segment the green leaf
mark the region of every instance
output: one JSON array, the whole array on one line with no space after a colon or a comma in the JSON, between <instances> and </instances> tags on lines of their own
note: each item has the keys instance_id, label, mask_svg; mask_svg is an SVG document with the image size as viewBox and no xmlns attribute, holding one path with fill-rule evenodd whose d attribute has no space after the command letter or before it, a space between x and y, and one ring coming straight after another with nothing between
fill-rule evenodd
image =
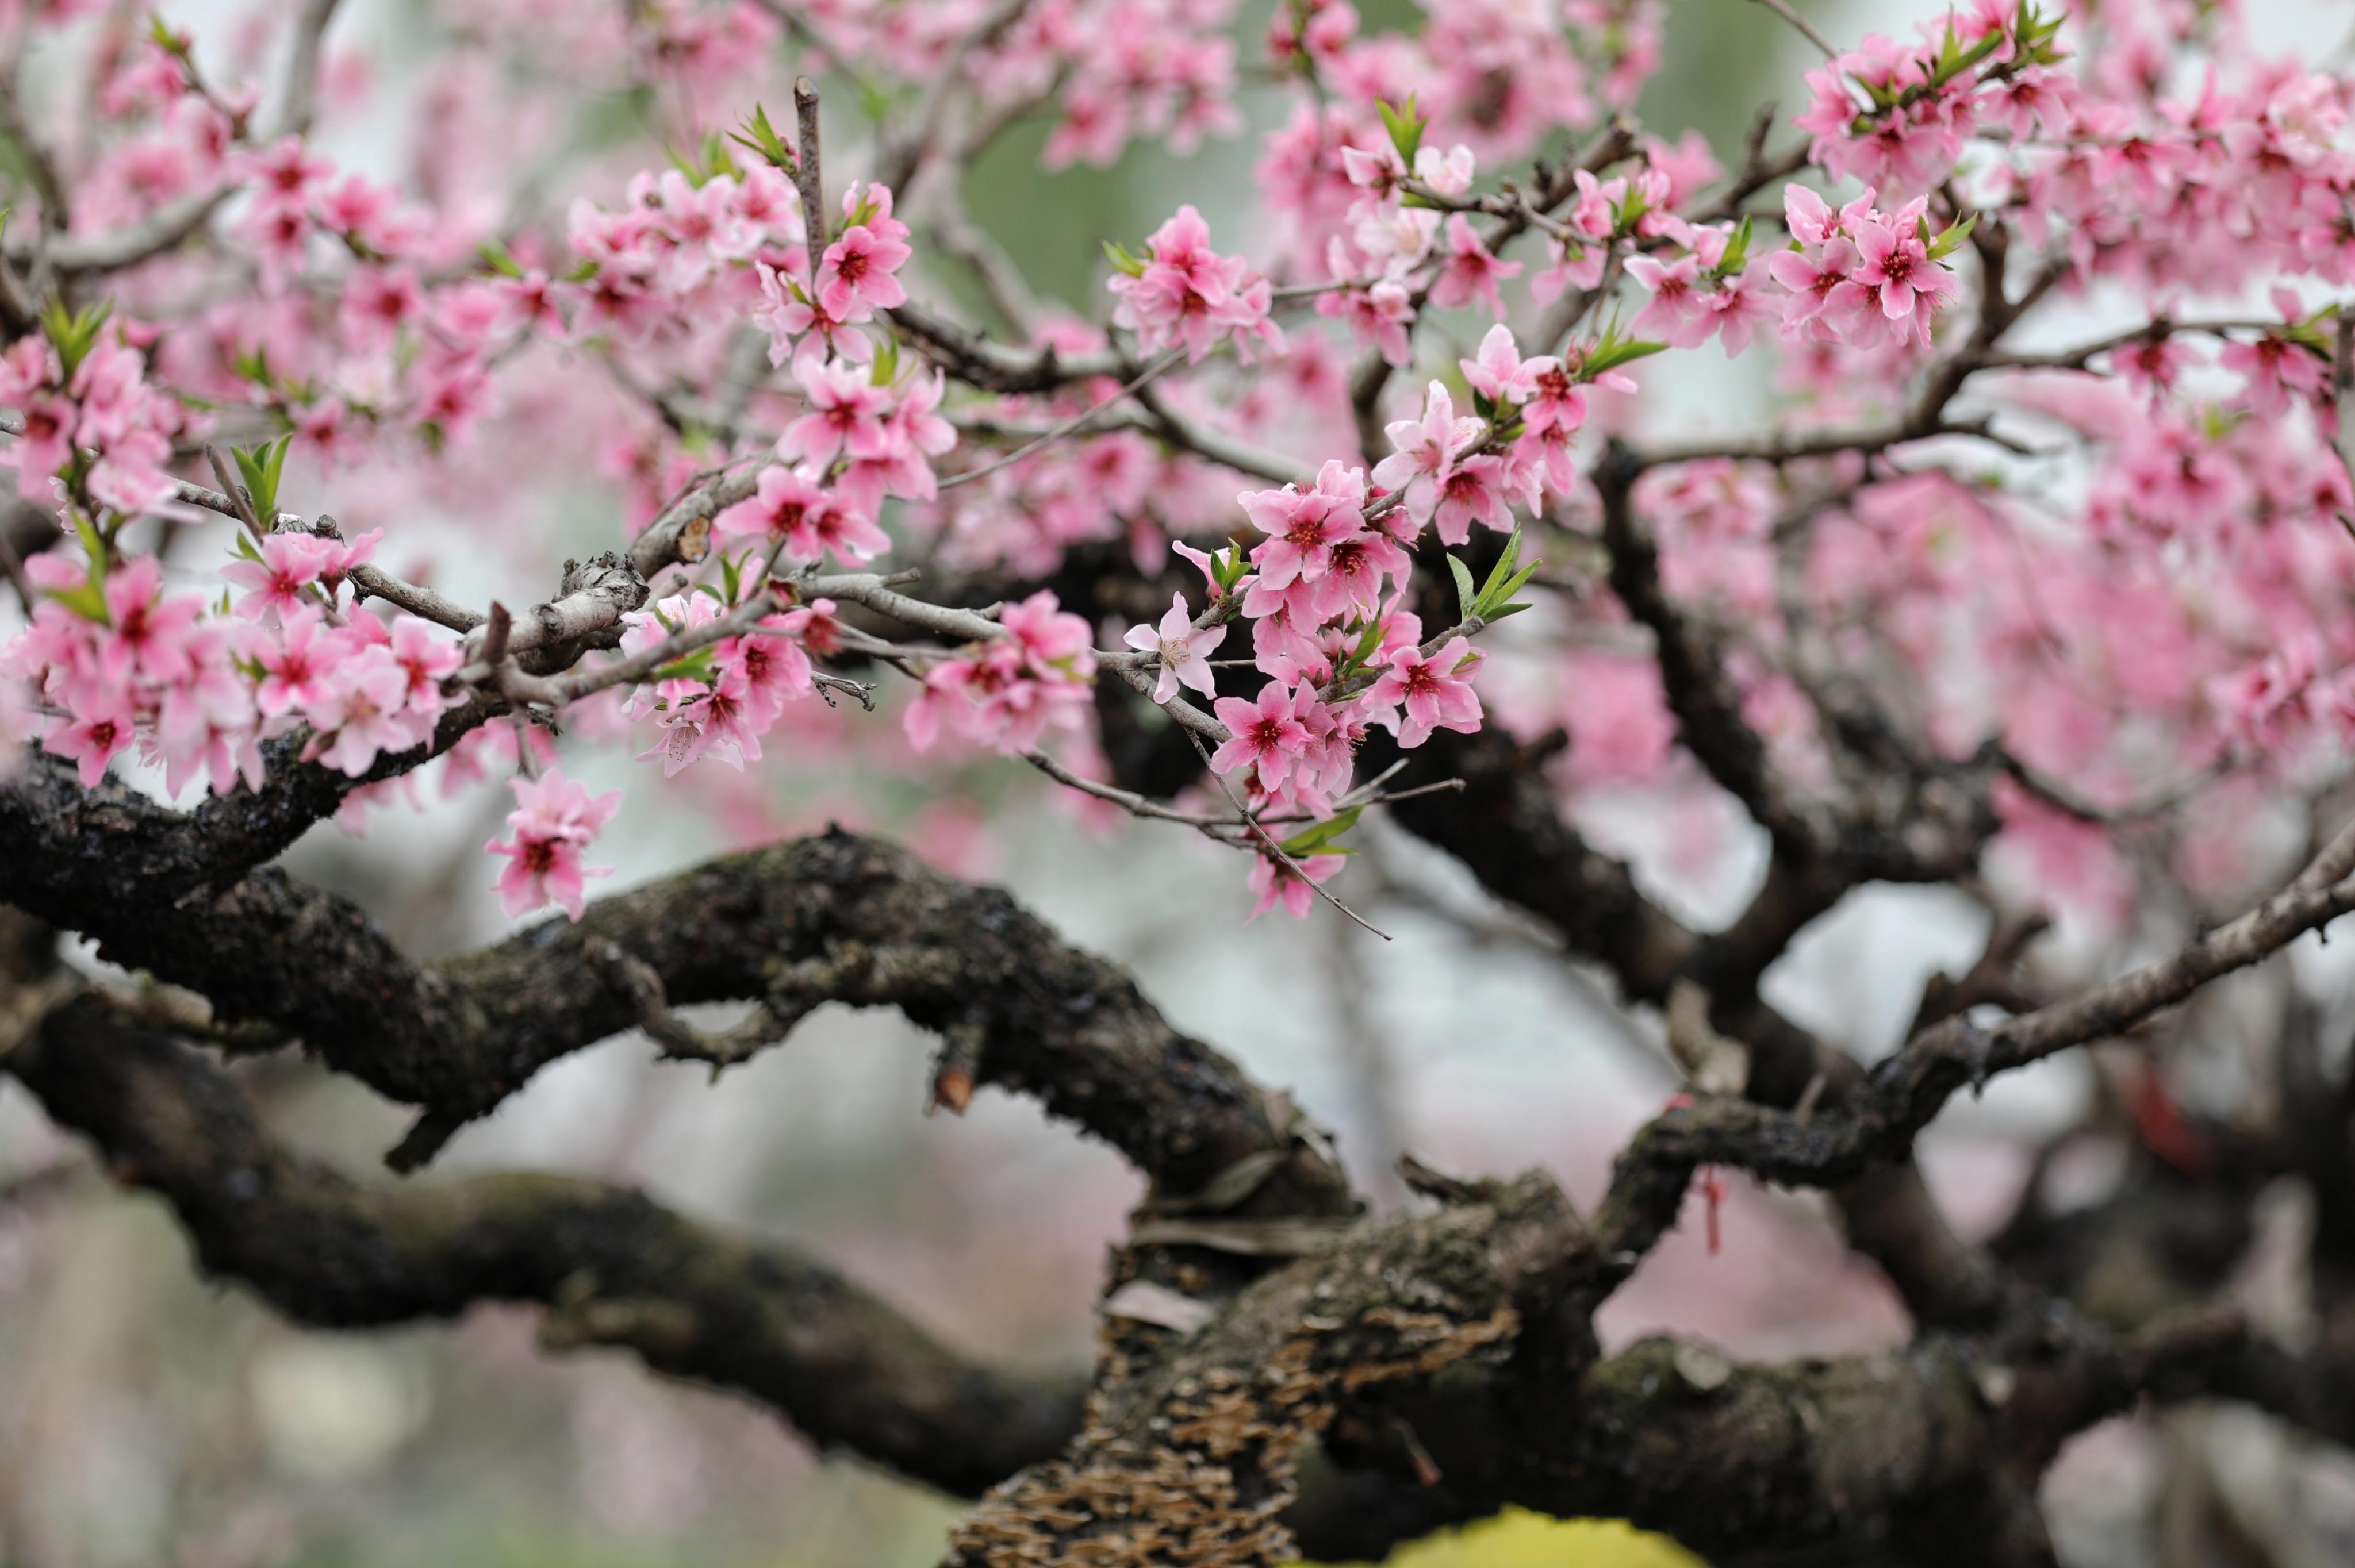
<instances>
[{"instance_id":1,"label":"green leaf","mask_svg":"<svg viewBox=\"0 0 2355 1568\"><path fill-rule=\"evenodd\" d=\"M478 247L478 253L485 265L495 274L509 278L522 278L525 274L525 270L503 243L495 238L485 241Z\"/></svg>"},{"instance_id":2,"label":"green leaf","mask_svg":"<svg viewBox=\"0 0 2355 1568\"><path fill-rule=\"evenodd\" d=\"M1315 823L1281 842L1279 847L1287 854L1298 859L1318 853L1351 853L1355 852L1337 845L1333 842L1354 827L1364 810L1363 806L1353 806L1323 821Z\"/></svg>"},{"instance_id":3,"label":"green leaf","mask_svg":"<svg viewBox=\"0 0 2355 1568\"><path fill-rule=\"evenodd\" d=\"M897 379L899 353L897 338L886 337L875 350L872 369L872 384L878 386L889 386Z\"/></svg>"},{"instance_id":4,"label":"green leaf","mask_svg":"<svg viewBox=\"0 0 2355 1568\"><path fill-rule=\"evenodd\" d=\"M1386 101L1377 100L1377 105L1389 136L1405 165L1412 169L1423 132L1429 122L1428 118L1418 114L1415 96L1410 93L1402 107L1395 108Z\"/></svg>"},{"instance_id":5,"label":"green leaf","mask_svg":"<svg viewBox=\"0 0 2355 1568\"><path fill-rule=\"evenodd\" d=\"M285 459L293 439L290 434L254 449L236 448L231 450L240 478L252 501L256 515L265 530L274 527L278 514L278 492Z\"/></svg>"},{"instance_id":6,"label":"green leaf","mask_svg":"<svg viewBox=\"0 0 2355 1568\"><path fill-rule=\"evenodd\" d=\"M739 602L742 567L745 561L749 560L751 552L747 552L743 556L732 557L722 553L719 557L725 591L724 601L731 606Z\"/></svg>"},{"instance_id":7,"label":"green leaf","mask_svg":"<svg viewBox=\"0 0 2355 1568\"><path fill-rule=\"evenodd\" d=\"M74 517L75 527L90 561L84 582L72 588L48 590L48 596L78 616L99 624L108 624L111 619L102 589L112 555L106 542L91 522L77 512Z\"/></svg>"},{"instance_id":8,"label":"green leaf","mask_svg":"<svg viewBox=\"0 0 2355 1568\"><path fill-rule=\"evenodd\" d=\"M1522 541L1522 530L1517 525L1509 536L1506 546L1483 585L1478 598L1484 602L1495 597L1495 589L1514 569L1518 562Z\"/></svg>"},{"instance_id":9,"label":"green leaf","mask_svg":"<svg viewBox=\"0 0 2355 1568\"><path fill-rule=\"evenodd\" d=\"M1719 264L1711 270L1710 277L1722 279L1739 273L1744 265L1752 238L1752 218L1745 214L1730 240Z\"/></svg>"},{"instance_id":10,"label":"green leaf","mask_svg":"<svg viewBox=\"0 0 2355 1568\"><path fill-rule=\"evenodd\" d=\"M1463 561L1451 554L1447 558L1458 589L1459 600L1463 617L1467 618L1474 614L1478 597L1470 571Z\"/></svg>"},{"instance_id":11,"label":"green leaf","mask_svg":"<svg viewBox=\"0 0 2355 1568\"><path fill-rule=\"evenodd\" d=\"M232 354L232 367L240 377L267 391L272 387L273 376L267 359L267 350L265 346L250 350L238 350Z\"/></svg>"},{"instance_id":12,"label":"green leaf","mask_svg":"<svg viewBox=\"0 0 2355 1568\"><path fill-rule=\"evenodd\" d=\"M1663 352L1668 346L1665 343L1632 341L1599 343L1581 364L1581 378L1590 380L1606 371L1626 363Z\"/></svg>"},{"instance_id":13,"label":"green leaf","mask_svg":"<svg viewBox=\"0 0 2355 1568\"><path fill-rule=\"evenodd\" d=\"M757 103L753 115L744 122L741 132L730 133L731 139L767 160L773 166L790 171L797 167L797 160L792 148L788 146L766 117L764 107Z\"/></svg>"},{"instance_id":14,"label":"green leaf","mask_svg":"<svg viewBox=\"0 0 2355 1568\"><path fill-rule=\"evenodd\" d=\"M1942 260L1967 239L1976 226L1977 213L1972 213L1958 223L1950 227L1933 238L1925 231L1922 237L1928 241L1927 253L1930 260Z\"/></svg>"},{"instance_id":15,"label":"green leaf","mask_svg":"<svg viewBox=\"0 0 2355 1568\"><path fill-rule=\"evenodd\" d=\"M678 660L654 672L649 679L657 683L683 679L687 680L709 681L713 668L714 657L712 650L704 648L696 650Z\"/></svg>"},{"instance_id":16,"label":"green leaf","mask_svg":"<svg viewBox=\"0 0 2355 1568\"><path fill-rule=\"evenodd\" d=\"M148 39L185 66L190 63L190 44L186 37L173 31L165 25L159 14L151 13Z\"/></svg>"},{"instance_id":17,"label":"green leaf","mask_svg":"<svg viewBox=\"0 0 2355 1568\"><path fill-rule=\"evenodd\" d=\"M69 314L61 299L54 297L39 310L40 325L60 358L66 378L69 382L99 340L99 335L112 310L112 301L99 301Z\"/></svg>"},{"instance_id":18,"label":"green leaf","mask_svg":"<svg viewBox=\"0 0 2355 1568\"><path fill-rule=\"evenodd\" d=\"M1115 269L1133 278L1142 277L1146 267L1145 261L1130 254L1121 243L1106 239L1103 244L1104 254Z\"/></svg>"},{"instance_id":19,"label":"green leaf","mask_svg":"<svg viewBox=\"0 0 2355 1568\"><path fill-rule=\"evenodd\" d=\"M1541 565L1540 561L1533 560L1523 566L1518 565L1523 540L1522 531L1518 526L1508 540L1506 549L1471 605L1469 613L1487 623L1502 618L1507 604Z\"/></svg>"},{"instance_id":20,"label":"green leaf","mask_svg":"<svg viewBox=\"0 0 2355 1568\"><path fill-rule=\"evenodd\" d=\"M717 131L707 132L702 146L703 162L711 178L723 176L741 181L742 172L729 153L725 138Z\"/></svg>"}]
</instances>

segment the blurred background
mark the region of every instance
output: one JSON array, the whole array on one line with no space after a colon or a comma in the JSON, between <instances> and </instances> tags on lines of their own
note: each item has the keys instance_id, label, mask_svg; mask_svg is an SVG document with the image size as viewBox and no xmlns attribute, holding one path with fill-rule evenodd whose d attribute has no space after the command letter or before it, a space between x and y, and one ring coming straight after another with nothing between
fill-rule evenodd
<instances>
[{"instance_id":1,"label":"blurred background","mask_svg":"<svg viewBox=\"0 0 2355 1568\"><path fill-rule=\"evenodd\" d=\"M956 1503L810 1447L769 1415L732 1398L655 1380L621 1354L540 1355L531 1311L482 1308L458 1322L369 1334L312 1334L200 1278L161 1206L122 1192L10 1083L0 1079L0 1561L15 1568L909 1568L935 1562ZM773 758L692 809L635 817L599 846L622 888L757 838L843 823L897 834L951 872L999 881L1071 939L1131 967L1163 1010L1335 1128L1345 1160L1381 1204L1400 1198L1389 1165L1402 1149L1483 1175L1545 1165L1582 1205L1600 1194L1614 1150L1675 1088L1651 1023L1619 1017L1599 976L1564 961L1446 861L1380 823L1337 889L1396 938L1386 945L1331 916L1254 922L1234 863L1188 837L1048 800L1028 771L977 765L945 800L840 751L811 769ZM450 1147L440 1172L535 1165L637 1184L698 1219L808 1247L971 1351L1041 1367L1085 1361L1103 1255L1141 1186L1118 1159L1010 1097L985 1092L963 1118L922 1116L932 1043L891 1015L830 1009L717 1086L628 1035L559 1065ZM1844 1354L1902 1343L1907 1320L1878 1275L1845 1252L1817 1200L1733 1182L1714 1255L1694 1213L1603 1313L1606 1347L1671 1330L1751 1359ZM2355 1461L2237 1411L2115 1421L2073 1444L2046 1489L2064 1561L2078 1568L2157 1563L2190 1473L2262 1535L2264 1509L2294 1510L2324 1563L2355 1562ZM1188 200L1221 238L1248 230L1249 171L1275 102L1246 94L1253 131L1184 160L1139 145L1113 169L1039 173L1045 123L1018 128L976 172L968 204L1045 293L1101 315L1101 238L1136 239ZM1891 1048L1932 971L1966 968L1986 937L1983 910L1950 891L1867 889L1817 925L1769 977L1774 1003L1866 1058ZM460 951L504 933L479 848L506 805L481 793L353 839L324 825L288 857L293 873L359 897L419 957ZM1750 0L1669 0L1664 66L1640 104L1649 129L1700 128L1730 164L1758 103L1798 101L1808 46ZM2074 1122L2094 1089L2082 1054L2004 1080L1953 1106L1922 1141L1931 1183L1968 1234L1999 1224L2030 1176L2029 1152ZM1713 797L1619 794L1600 784L1581 793L1579 820L1685 919L1715 926L1737 910L1764 864L1760 835ZM406 1114L288 1056L245 1064L240 1075L290 1141L371 1181ZM390 178L403 156L368 130L405 122L438 22L405 0L349 0L332 43L368 63L369 105L329 139L336 156ZM1663 1568L1692 1560L1624 1528L1513 1520L1401 1552L1417 1568L1537 1563ZM1738 420L1764 411L1764 386L1710 350L1657 360L1639 418L1648 425ZM1924 6L1800 2L1833 38L1907 26ZM587 484L566 499L565 535L601 548L622 528L619 501ZM237 21L229 5L165 6L202 41ZM2045 1177L2098 1195L2105 1155L2095 1148ZM634 780L628 761L592 754L569 762L602 788ZM2294 35L2315 12L2259 5L2250 20ZM1267 11L1248 5L1238 21L1243 59L1255 60ZM2348 989L2311 949L2300 973L2328 995ZM2276 1254L2295 1255L2296 1195L2283 1196ZM1369 0L1369 26L1404 16L1405 0Z\"/></svg>"}]
</instances>

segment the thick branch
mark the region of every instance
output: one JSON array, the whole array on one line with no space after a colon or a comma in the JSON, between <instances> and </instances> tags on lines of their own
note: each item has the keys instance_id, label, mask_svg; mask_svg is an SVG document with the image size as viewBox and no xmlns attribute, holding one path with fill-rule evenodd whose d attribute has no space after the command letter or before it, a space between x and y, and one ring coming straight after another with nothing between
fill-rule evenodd
<instances>
[{"instance_id":1,"label":"thick branch","mask_svg":"<svg viewBox=\"0 0 2355 1568\"><path fill-rule=\"evenodd\" d=\"M480 1300L545 1304L544 1344L625 1346L660 1372L741 1392L775 1409L821 1446L842 1446L920 1480L967 1496L1059 1449L1079 1424L1078 1378L1023 1378L965 1361L881 1301L791 1248L735 1241L672 1213L638 1192L566 1176L515 1172L389 1191L363 1188L274 1144L232 1084L196 1052L124 1026L101 999L88 996L53 1013L38 1038L6 1061L55 1119L91 1139L115 1170L173 1204L208 1274L239 1279L290 1318L325 1327L348 1327L457 1316Z\"/></svg>"},{"instance_id":2,"label":"thick branch","mask_svg":"<svg viewBox=\"0 0 2355 1568\"><path fill-rule=\"evenodd\" d=\"M355 778L300 758L307 735L288 736L262 746L267 769L263 789L208 796L189 813L174 811L110 779L94 790L82 789L71 764L43 753L28 753L13 779L0 781L0 899L37 910L56 924L96 935L157 918L159 910L189 896L229 885L289 847L313 825L332 815L354 789L409 772L446 750L466 733L504 710L504 704L480 697L444 715L431 742L409 751L379 757L368 771Z\"/></svg>"},{"instance_id":3,"label":"thick branch","mask_svg":"<svg viewBox=\"0 0 2355 1568\"><path fill-rule=\"evenodd\" d=\"M407 1150L421 1160L462 1123L486 1113L547 1063L641 1022L641 998L607 954L612 947L653 972L670 1004L762 1001L783 1031L826 1001L891 1006L977 1056L973 1081L1025 1092L1121 1150L1167 1195L1191 1193L1242 1160L1273 1151L1284 1158L1252 1198L1259 1212L1343 1214L1355 1206L1337 1167L1273 1116L1263 1092L1227 1059L1169 1026L1119 967L1068 946L1000 890L969 885L929 870L901 852L838 832L728 858L595 906L578 926L553 920L497 947L427 969L410 964L355 905L264 869L221 891L180 878L159 889L133 864L110 869L106 833L142 834L188 821L122 790L88 798L79 830L5 808L27 799L27 781L62 782L54 765L0 792L0 898L99 939L105 957L207 995L223 1022L264 1018L296 1034L332 1065L426 1111L431 1132Z\"/></svg>"}]
</instances>

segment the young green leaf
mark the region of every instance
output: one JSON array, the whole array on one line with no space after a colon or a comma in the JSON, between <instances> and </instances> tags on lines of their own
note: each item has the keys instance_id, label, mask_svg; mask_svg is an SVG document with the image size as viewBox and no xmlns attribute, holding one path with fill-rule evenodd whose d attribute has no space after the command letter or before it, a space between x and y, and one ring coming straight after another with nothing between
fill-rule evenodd
<instances>
[{"instance_id":1,"label":"young green leaf","mask_svg":"<svg viewBox=\"0 0 2355 1568\"><path fill-rule=\"evenodd\" d=\"M1410 169L1413 166L1423 132L1429 122L1428 119L1418 114L1414 94L1410 93L1402 107L1394 107L1386 101L1377 100L1377 105L1389 136L1405 165Z\"/></svg>"},{"instance_id":2,"label":"young green leaf","mask_svg":"<svg viewBox=\"0 0 2355 1568\"><path fill-rule=\"evenodd\" d=\"M1349 854L1357 852L1338 845L1334 842L1355 826L1363 810L1363 806L1353 806L1321 822L1316 822L1281 842L1279 847L1289 855L1298 860L1313 854L1335 853Z\"/></svg>"},{"instance_id":3,"label":"young green leaf","mask_svg":"<svg viewBox=\"0 0 2355 1568\"><path fill-rule=\"evenodd\" d=\"M773 166L790 171L796 166L796 156L766 118L764 107L756 103L753 115L744 122L741 131L730 133L731 139L767 160Z\"/></svg>"},{"instance_id":4,"label":"young green leaf","mask_svg":"<svg viewBox=\"0 0 2355 1568\"><path fill-rule=\"evenodd\" d=\"M69 314L62 300L54 296L39 312L40 325L59 355L66 378L69 381L96 344L101 332L112 312L112 301L100 301Z\"/></svg>"},{"instance_id":5,"label":"young green leaf","mask_svg":"<svg viewBox=\"0 0 2355 1568\"><path fill-rule=\"evenodd\" d=\"M1479 597L1468 567L1459 558L1450 554L1447 558L1458 590L1459 599L1463 619L1473 616Z\"/></svg>"},{"instance_id":6,"label":"young green leaf","mask_svg":"<svg viewBox=\"0 0 2355 1568\"><path fill-rule=\"evenodd\" d=\"M522 278L525 274L525 270L504 244L496 238L483 241L478 248L478 254L485 266L495 274L509 278Z\"/></svg>"},{"instance_id":7,"label":"young green leaf","mask_svg":"<svg viewBox=\"0 0 2355 1568\"><path fill-rule=\"evenodd\" d=\"M1133 278L1142 277L1146 263L1127 251L1124 246L1115 240L1102 241L1105 256L1115 269Z\"/></svg>"},{"instance_id":8,"label":"young green leaf","mask_svg":"<svg viewBox=\"0 0 2355 1568\"><path fill-rule=\"evenodd\" d=\"M265 529L274 526L278 512L277 501L281 476L293 437L289 435L253 449L237 448L231 450L240 479L251 499L256 515Z\"/></svg>"}]
</instances>

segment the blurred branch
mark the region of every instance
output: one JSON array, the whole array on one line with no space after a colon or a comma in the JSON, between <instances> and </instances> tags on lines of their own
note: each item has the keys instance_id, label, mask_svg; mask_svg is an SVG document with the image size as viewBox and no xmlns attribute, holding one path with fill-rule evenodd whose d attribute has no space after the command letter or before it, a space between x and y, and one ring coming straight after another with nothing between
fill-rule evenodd
<instances>
[{"instance_id":1,"label":"blurred branch","mask_svg":"<svg viewBox=\"0 0 2355 1568\"><path fill-rule=\"evenodd\" d=\"M967 1496L1058 1450L1079 1426L1081 1378L1018 1375L977 1364L948 1349L883 1302L791 1248L731 1240L664 1209L637 1192L553 1173L499 1173L442 1185L372 1191L292 1153L268 1138L236 1086L196 1052L132 1027L93 996L53 1013L38 1039L5 1061L53 1118L92 1139L117 1172L171 1202L208 1274L239 1279L292 1319L322 1327L352 1327L457 1316L480 1300L536 1301L548 1308L540 1340L550 1349L601 1345L629 1349L659 1372L743 1393L777 1410L819 1445L842 1446L919 1480Z\"/></svg>"}]
</instances>

